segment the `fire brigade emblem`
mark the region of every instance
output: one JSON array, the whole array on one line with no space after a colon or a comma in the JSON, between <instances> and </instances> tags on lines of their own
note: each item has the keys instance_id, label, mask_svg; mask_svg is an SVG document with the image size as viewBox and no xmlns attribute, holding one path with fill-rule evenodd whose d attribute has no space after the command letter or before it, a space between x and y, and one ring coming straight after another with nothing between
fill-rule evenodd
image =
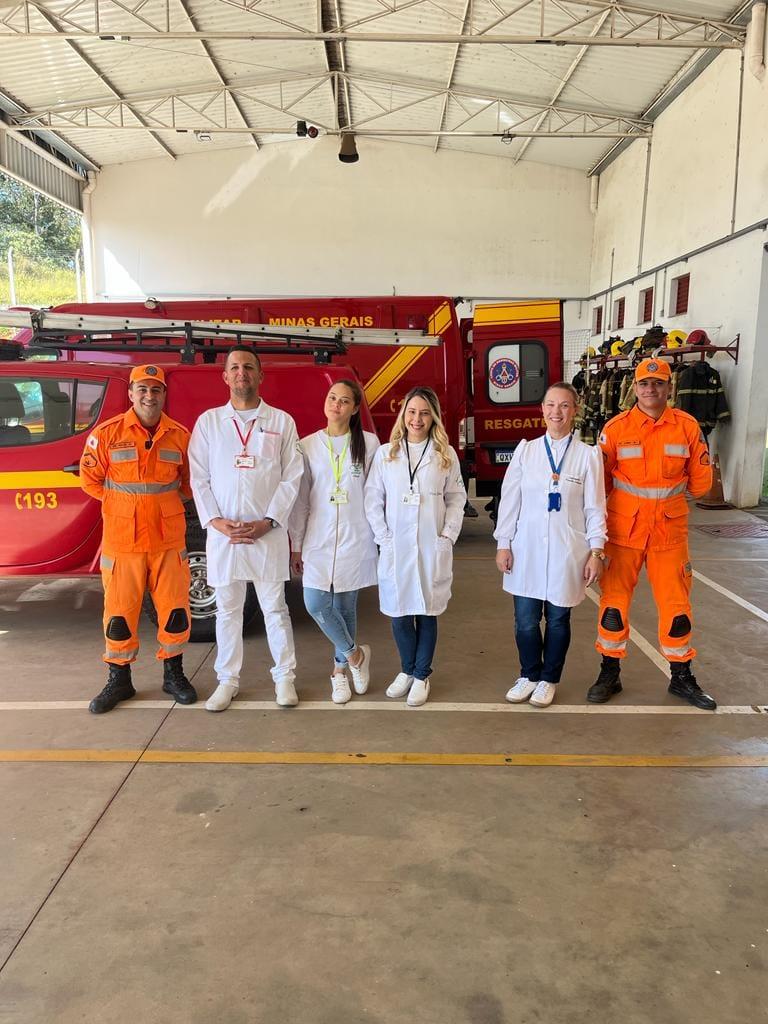
<instances>
[{"instance_id":1,"label":"fire brigade emblem","mask_svg":"<svg viewBox=\"0 0 768 1024\"><path fill-rule=\"evenodd\" d=\"M654 361L647 364L647 369L648 373L652 373L658 370L658 364Z\"/></svg>"},{"instance_id":2,"label":"fire brigade emblem","mask_svg":"<svg viewBox=\"0 0 768 1024\"><path fill-rule=\"evenodd\" d=\"M155 376L159 373L155 366L148 365L150 366L146 366L145 371L148 376Z\"/></svg>"},{"instance_id":3,"label":"fire brigade emblem","mask_svg":"<svg viewBox=\"0 0 768 1024\"><path fill-rule=\"evenodd\" d=\"M503 390L510 388L517 384L520 378L520 373L518 365L515 361L507 357L503 357L494 361L491 365L489 371L489 377L492 384L496 387Z\"/></svg>"}]
</instances>

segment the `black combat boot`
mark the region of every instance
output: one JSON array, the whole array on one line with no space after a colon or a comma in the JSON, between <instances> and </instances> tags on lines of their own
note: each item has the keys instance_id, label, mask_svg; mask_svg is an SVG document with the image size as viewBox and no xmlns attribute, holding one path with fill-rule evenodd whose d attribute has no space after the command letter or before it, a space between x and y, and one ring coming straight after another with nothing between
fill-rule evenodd
<instances>
[{"instance_id":1,"label":"black combat boot","mask_svg":"<svg viewBox=\"0 0 768 1024\"><path fill-rule=\"evenodd\" d=\"M695 707L704 710L715 710L717 706L716 701L709 695L702 691L691 671L691 662L675 662L670 664L671 670L671 681L668 689L669 693L686 701Z\"/></svg>"},{"instance_id":2,"label":"black combat boot","mask_svg":"<svg viewBox=\"0 0 768 1024\"><path fill-rule=\"evenodd\" d=\"M600 673L596 681L590 688L587 694L587 701L593 703L607 703L612 696L622 691L622 685L620 679L620 670L621 664L620 659L603 655Z\"/></svg>"},{"instance_id":3,"label":"black combat boot","mask_svg":"<svg viewBox=\"0 0 768 1024\"><path fill-rule=\"evenodd\" d=\"M163 664L164 670L163 691L169 694L180 704L191 705L197 701L197 693L184 674L181 653L171 658L165 659Z\"/></svg>"},{"instance_id":4,"label":"black combat boot","mask_svg":"<svg viewBox=\"0 0 768 1024\"><path fill-rule=\"evenodd\" d=\"M99 714L110 711L119 703L135 696L136 692L132 684L131 675L131 668L129 664L123 665L108 663L109 667L108 681L103 689L89 704L89 712Z\"/></svg>"}]
</instances>

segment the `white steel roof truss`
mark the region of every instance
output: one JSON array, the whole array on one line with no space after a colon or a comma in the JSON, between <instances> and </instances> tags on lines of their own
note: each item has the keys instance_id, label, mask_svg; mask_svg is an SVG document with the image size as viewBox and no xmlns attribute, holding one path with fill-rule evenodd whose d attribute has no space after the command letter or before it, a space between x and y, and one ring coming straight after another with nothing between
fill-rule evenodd
<instances>
[{"instance_id":1,"label":"white steel roof truss","mask_svg":"<svg viewBox=\"0 0 768 1024\"><path fill-rule=\"evenodd\" d=\"M523 45L555 42L563 45L626 46L649 46L679 48L738 48L743 45L746 29L740 25L609 0L524 0L508 11L493 3L499 17L480 26L473 16L456 32L361 32L358 27L384 18L394 19L405 10L427 4L455 20L456 14L431 0L411 0L401 5L382 5L382 9L330 32L302 26L265 10L258 0L215 0L270 24L269 32L244 28L216 31L179 30L169 0L153 0L161 5L163 17L150 18L144 15L145 0L133 6L120 0L79 0L62 14L55 14L34 0L24 0L0 19L0 33L22 38L48 38L151 39L155 38L207 40L226 39L389 43ZM539 8L538 32L514 33L514 16L534 5ZM608 12L607 31L596 37L578 31ZM39 27L40 16L49 24L47 30ZM84 14L77 22L69 15L73 13ZM126 23L126 16L136 23L137 29Z\"/></svg>"},{"instance_id":2,"label":"white steel roof truss","mask_svg":"<svg viewBox=\"0 0 768 1024\"><path fill-rule=\"evenodd\" d=\"M453 83L460 51L460 44L457 44L452 59L446 85L446 92L444 96L437 128L439 132L444 128L445 117L448 105L449 95L449 91ZM461 29L463 33L471 19L473 4L473 0L466 0L466 2L461 23ZM437 135L435 140L434 149L436 153L440 144L441 135Z\"/></svg>"}]
</instances>

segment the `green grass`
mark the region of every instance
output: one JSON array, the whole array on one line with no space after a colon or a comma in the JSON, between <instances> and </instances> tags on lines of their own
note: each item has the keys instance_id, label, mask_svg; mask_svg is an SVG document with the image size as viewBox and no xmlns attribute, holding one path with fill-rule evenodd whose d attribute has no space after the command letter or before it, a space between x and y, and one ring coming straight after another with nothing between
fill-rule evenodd
<instances>
[{"instance_id":1,"label":"green grass","mask_svg":"<svg viewBox=\"0 0 768 1024\"><path fill-rule=\"evenodd\" d=\"M76 301L77 295L75 272L71 269L52 266L41 266L37 267L17 269L15 275L16 297L16 305L33 306L51 306ZM8 270L6 265L0 263L0 306L9 305L11 301ZM10 337L13 332L0 326L0 337Z\"/></svg>"}]
</instances>

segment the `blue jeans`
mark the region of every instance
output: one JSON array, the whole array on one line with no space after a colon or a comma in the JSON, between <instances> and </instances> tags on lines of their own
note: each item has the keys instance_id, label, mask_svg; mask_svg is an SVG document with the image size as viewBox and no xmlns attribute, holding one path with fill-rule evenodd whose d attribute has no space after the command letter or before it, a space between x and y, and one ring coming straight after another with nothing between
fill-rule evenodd
<instances>
[{"instance_id":1,"label":"blue jeans","mask_svg":"<svg viewBox=\"0 0 768 1024\"><path fill-rule=\"evenodd\" d=\"M355 648L358 590L336 593L332 590L328 592L305 587L303 592L305 605L308 612L334 647L335 662L337 666L348 665L347 657Z\"/></svg>"},{"instance_id":2,"label":"blue jeans","mask_svg":"<svg viewBox=\"0 0 768 1024\"><path fill-rule=\"evenodd\" d=\"M437 616L409 615L392 618L392 627L401 662L401 669L405 674L425 681L432 672L432 663L437 641Z\"/></svg>"},{"instance_id":3,"label":"blue jeans","mask_svg":"<svg viewBox=\"0 0 768 1024\"><path fill-rule=\"evenodd\" d=\"M571 638L570 621L570 608L557 606L548 601L514 595L515 621L515 637L521 664L521 676L536 682L543 680L557 685L560 680ZM540 626L543 613L547 621L543 638Z\"/></svg>"}]
</instances>

